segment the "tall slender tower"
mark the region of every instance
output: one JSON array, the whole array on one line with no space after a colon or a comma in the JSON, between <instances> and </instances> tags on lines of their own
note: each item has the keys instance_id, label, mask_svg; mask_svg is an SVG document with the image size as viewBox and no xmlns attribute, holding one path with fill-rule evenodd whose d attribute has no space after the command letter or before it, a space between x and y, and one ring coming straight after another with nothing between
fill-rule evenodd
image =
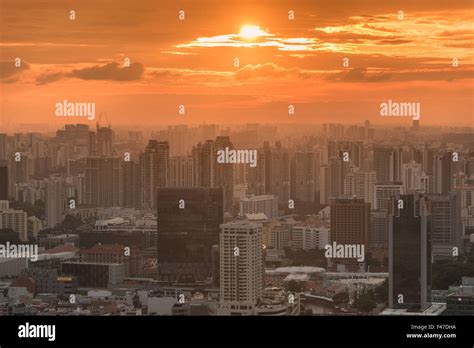
<instances>
[{"instance_id":1,"label":"tall slender tower","mask_svg":"<svg viewBox=\"0 0 474 348\"><path fill-rule=\"evenodd\" d=\"M159 142L156 140L150 140L144 152L140 156L140 165L142 174L143 194L142 196L143 200L143 208L156 208L156 190L159 188L164 188L168 186L169 173L169 147L168 142Z\"/></svg>"}]
</instances>

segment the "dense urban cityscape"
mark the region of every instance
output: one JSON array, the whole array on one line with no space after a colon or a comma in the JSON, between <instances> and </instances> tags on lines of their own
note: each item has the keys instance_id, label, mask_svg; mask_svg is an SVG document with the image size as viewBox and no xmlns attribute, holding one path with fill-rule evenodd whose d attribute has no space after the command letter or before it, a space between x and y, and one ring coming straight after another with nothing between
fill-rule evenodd
<instances>
[{"instance_id":1,"label":"dense urban cityscape","mask_svg":"<svg viewBox=\"0 0 474 348\"><path fill-rule=\"evenodd\" d=\"M474 314L474 204L474 158L472 128L423 128L415 121L407 127L385 128L372 126L368 121L359 125L326 124L311 126L252 124L229 127L211 124L196 126L176 125L153 131L116 131L108 125L67 124L53 136L39 133L0 134L0 221L3 256L0 260L1 293L0 306L2 315L332 315ZM241 162L218 154L224 149Z\"/></svg>"},{"instance_id":2,"label":"dense urban cityscape","mask_svg":"<svg viewBox=\"0 0 474 348\"><path fill-rule=\"evenodd\" d=\"M473 77L474 8L472 0L349 0L339 1L289 0L0 0L0 348L39 342L71 346L165 344L213 345L336 344L362 345L403 344L472 344L472 317L474 313L474 154Z\"/></svg>"}]
</instances>

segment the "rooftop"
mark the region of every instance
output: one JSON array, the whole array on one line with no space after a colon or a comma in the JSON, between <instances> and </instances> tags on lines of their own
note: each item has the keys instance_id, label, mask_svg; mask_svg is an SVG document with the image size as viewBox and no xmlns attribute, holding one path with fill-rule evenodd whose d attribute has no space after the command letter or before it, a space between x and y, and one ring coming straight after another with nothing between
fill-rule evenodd
<instances>
[{"instance_id":1,"label":"rooftop","mask_svg":"<svg viewBox=\"0 0 474 348\"><path fill-rule=\"evenodd\" d=\"M437 316L444 312L446 309L446 304L444 303L432 303L431 306L424 311L420 312L416 312L408 311L408 309L398 309L388 308L381 312L380 315L395 315L422 316Z\"/></svg>"}]
</instances>

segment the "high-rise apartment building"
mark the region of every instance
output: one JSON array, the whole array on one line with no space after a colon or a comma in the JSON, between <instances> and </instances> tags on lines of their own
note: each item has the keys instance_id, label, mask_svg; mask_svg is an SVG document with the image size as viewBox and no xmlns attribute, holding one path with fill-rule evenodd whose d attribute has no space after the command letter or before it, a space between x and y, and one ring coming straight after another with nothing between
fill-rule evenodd
<instances>
[{"instance_id":1,"label":"high-rise apartment building","mask_svg":"<svg viewBox=\"0 0 474 348\"><path fill-rule=\"evenodd\" d=\"M244 217L248 214L254 214L263 213L270 219L276 218L278 215L278 201L276 196L272 195L261 195L257 196L251 196L240 199L240 216Z\"/></svg>"},{"instance_id":2,"label":"high-rise apartment building","mask_svg":"<svg viewBox=\"0 0 474 348\"><path fill-rule=\"evenodd\" d=\"M227 149L232 150L233 146L228 136L218 136L215 141L207 140L204 144L200 143L195 146L192 151L193 165L193 182L195 187L222 187L224 192L224 207L225 211L232 211L233 201L234 180L233 177L233 163L218 163L218 151Z\"/></svg>"},{"instance_id":3,"label":"high-rise apartment building","mask_svg":"<svg viewBox=\"0 0 474 348\"><path fill-rule=\"evenodd\" d=\"M344 192L346 196L359 198L371 204L371 208L375 206L375 193L376 175L375 171L364 171L356 168L353 172L346 174L344 182Z\"/></svg>"},{"instance_id":4,"label":"high-rise apartment building","mask_svg":"<svg viewBox=\"0 0 474 348\"><path fill-rule=\"evenodd\" d=\"M109 127L101 127L97 123L96 146L97 156L112 156L113 154L113 132L109 125Z\"/></svg>"},{"instance_id":5,"label":"high-rise apartment building","mask_svg":"<svg viewBox=\"0 0 474 348\"><path fill-rule=\"evenodd\" d=\"M64 180L60 177L52 177L45 180L44 192L45 204L45 209L46 221L45 226L49 228L54 228L55 226L63 221L66 209L67 200L65 188L65 184Z\"/></svg>"},{"instance_id":6,"label":"high-rise apartment building","mask_svg":"<svg viewBox=\"0 0 474 348\"><path fill-rule=\"evenodd\" d=\"M433 194L428 196L430 201L432 230L431 231L433 259L446 258L453 258L453 248L455 247L460 248L460 232L461 212L458 192L451 192L450 194L442 195Z\"/></svg>"},{"instance_id":7,"label":"high-rise apartment building","mask_svg":"<svg viewBox=\"0 0 474 348\"><path fill-rule=\"evenodd\" d=\"M193 158L190 156L176 156L170 157L169 174L169 187L193 187Z\"/></svg>"},{"instance_id":8,"label":"high-rise apartment building","mask_svg":"<svg viewBox=\"0 0 474 348\"><path fill-rule=\"evenodd\" d=\"M402 175L401 180L404 185L405 189L407 193L413 193L417 192L422 193L428 193L429 177L423 172L422 168L422 164L411 161L402 165Z\"/></svg>"},{"instance_id":9,"label":"high-rise apartment building","mask_svg":"<svg viewBox=\"0 0 474 348\"><path fill-rule=\"evenodd\" d=\"M21 210L9 209L9 201L0 201L0 229L10 229L17 233L21 241L27 241L27 213Z\"/></svg>"},{"instance_id":10,"label":"high-rise apartment building","mask_svg":"<svg viewBox=\"0 0 474 348\"><path fill-rule=\"evenodd\" d=\"M404 187L401 182L397 182L390 184L376 184L374 189L375 199L375 206L372 208L378 210L383 210L387 211L392 197L401 194L405 193Z\"/></svg>"},{"instance_id":11,"label":"high-rise apartment building","mask_svg":"<svg viewBox=\"0 0 474 348\"><path fill-rule=\"evenodd\" d=\"M204 143L199 143L193 147L192 153L193 163L193 186L198 187L212 187L214 180L214 168L216 156L215 157L216 152L215 150L214 141L208 140Z\"/></svg>"},{"instance_id":12,"label":"high-rise apartment building","mask_svg":"<svg viewBox=\"0 0 474 348\"><path fill-rule=\"evenodd\" d=\"M257 166L253 167L247 166L247 193L257 195L264 195L266 192L265 184L266 186L265 177L266 179L265 172L265 151L262 149L257 149Z\"/></svg>"},{"instance_id":13,"label":"high-rise apartment building","mask_svg":"<svg viewBox=\"0 0 474 348\"><path fill-rule=\"evenodd\" d=\"M150 140L147 145L144 151L140 156L140 166L142 175L143 195L142 193L143 207L148 208L156 208L156 190L159 188L163 188L168 187L169 171L169 147L168 142L159 142L156 140Z\"/></svg>"},{"instance_id":14,"label":"high-rise apartment building","mask_svg":"<svg viewBox=\"0 0 474 348\"><path fill-rule=\"evenodd\" d=\"M257 303L262 294L264 286L263 249L262 244L262 228L261 224L245 221L240 221L221 225L221 229L219 246L220 256L220 306L219 310L221 314L239 315L246 314L254 314Z\"/></svg>"},{"instance_id":15,"label":"high-rise apartment building","mask_svg":"<svg viewBox=\"0 0 474 348\"><path fill-rule=\"evenodd\" d=\"M452 190L453 184L453 172L452 168L453 164L452 153L450 152L444 152L435 155L433 171L434 175L434 193L443 194L448 194Z\"/></svg>"},{"instance_id":16,"label":"high-rise apartment building","mask_svg":"<svg viewBox=\"0 0 474 348\"><path fill-rule=\"evenodd\" d=\"M398 181L400 181L401 177L402 155L403 152L402 149L383 146L375 146L373 153L373 159L374 169L377 174L377 183L388 183Z\"/></svg>"},{"instance_id":17,"label":"high-rise apartment building","mask_svg":"<svg viewBox=\"0 0 474 348\"><path fill-rule=\"evenodd\" d=\"M97 207L115 207L120 205L120 157L88 157L86 161L85 176L85 203Z\"/></svg>"},{"instance_id":18,"label":"high-rise apartment building","mask_svg":"<svg viewBox=\"0 0 474 348\"><path fill-rule=\"evenodd\" d=\"M363 143L359 141L355 142L343 141L329 141L327 145L327 151L328 159L335 157L342 158L346 153L347 155L349 164L357 167L362 169L363 161Z\"/></svg>"},{"instance_id":19,"label":"high-rise apartment building","mask_svg":"<svg viewBox=\"0 0 474 348\"><path fill-rule=\"evenodd\" d=\"M280 143L277 143L275 147L270 150L270 176L269 174L270 182L270 193L278 197L279 204L283 205L287 205L290 198L290 161L289 154L288 150L282 147Z\"/></svg>"},{"instance_id":20,"label":"high-rise apartment building","mask_svg":"<svg viewBox=\"0 0 474 348\"><path fill-rule=\"evenodd\" d=\"M124 207L141 209L143 201L142 197L143 191L142 176L140 163L133 161L122 161L120 164L120 198L121 206Z\"/></svg>"},{"instance_id":21,"label":"high-rise apartment building","mask_svg":"<svg viewBox=\"0 0 474 348\"><path fill-rule=\"evenodd\" d=\"M218 136L214 143L214 151L213 158L215 162L214 167L213 183L211 187L223 187L224 191L224 210L231 212L232 210L234 192L233 163L219 163L217 160L218 157L217 152L220 150L225 150L227 148L232 151L233 145L230 140L229 136Z\"/></svg>"},{"instance_id":22,"label":"high-rise apartment building","mask_svg":"<svg viewBox=\"0 0 474 348\"><path fill-rule=\"evenodd\" d=\"M329 159L328 168L328 178L327 176L328 184L328 199L330 202L336 199L344 197L344 180L346 176L349 171L349 163L338 157L334 157Z\"/></svg>"},{"instance_id":23,"label":"high-rise apartment building","mask_svg":"<svg viewBox=\"0 0 474 348\"><path fill-rule=\"evenodd\" d=\"M315 171L315 156L314 152L296 152L292 158L291 179L291 198L303 202L314 202L315 182L314 183Z\"/></svg>"},{"instance_id":24,"label":"high-rise apartment building","mask_svg":"<svg viewBox=\"0 0 474 348\"><path fill-rule=\"evenodd\" d=\"M7 134L3 133L0 133L0 161L5 160L7 160L7 152L8 154L7 145Z\"/></svg>"},{"instance_id":25,"label":"high-rise apartment building","mask_svg":"<svg viewBox=\"0 0 474 348\"><path fill-rule=\"evenodd\" d=\"M320 186L319 197L320 204L328 204L329 202L330 181L329 178L329 166L327 165L323 165L321 166L320 167Z\"/></svg>"}]
</instances>

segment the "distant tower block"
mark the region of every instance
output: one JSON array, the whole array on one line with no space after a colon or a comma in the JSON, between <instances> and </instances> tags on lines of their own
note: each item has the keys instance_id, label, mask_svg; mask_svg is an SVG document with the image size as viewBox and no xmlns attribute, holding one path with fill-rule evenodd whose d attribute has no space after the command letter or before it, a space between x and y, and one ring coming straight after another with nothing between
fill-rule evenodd
<instances>
[{"instance_id":1,"label":"distant tower block","mask_svg":"<svg viewBox=\"0 0 474 348\"><path fill-rule=\"evenodd\" d=\"M414 129L419 129L419 120L415 120L414 118L413 122L412 127Z\"/></svg>"}]
</instances>

